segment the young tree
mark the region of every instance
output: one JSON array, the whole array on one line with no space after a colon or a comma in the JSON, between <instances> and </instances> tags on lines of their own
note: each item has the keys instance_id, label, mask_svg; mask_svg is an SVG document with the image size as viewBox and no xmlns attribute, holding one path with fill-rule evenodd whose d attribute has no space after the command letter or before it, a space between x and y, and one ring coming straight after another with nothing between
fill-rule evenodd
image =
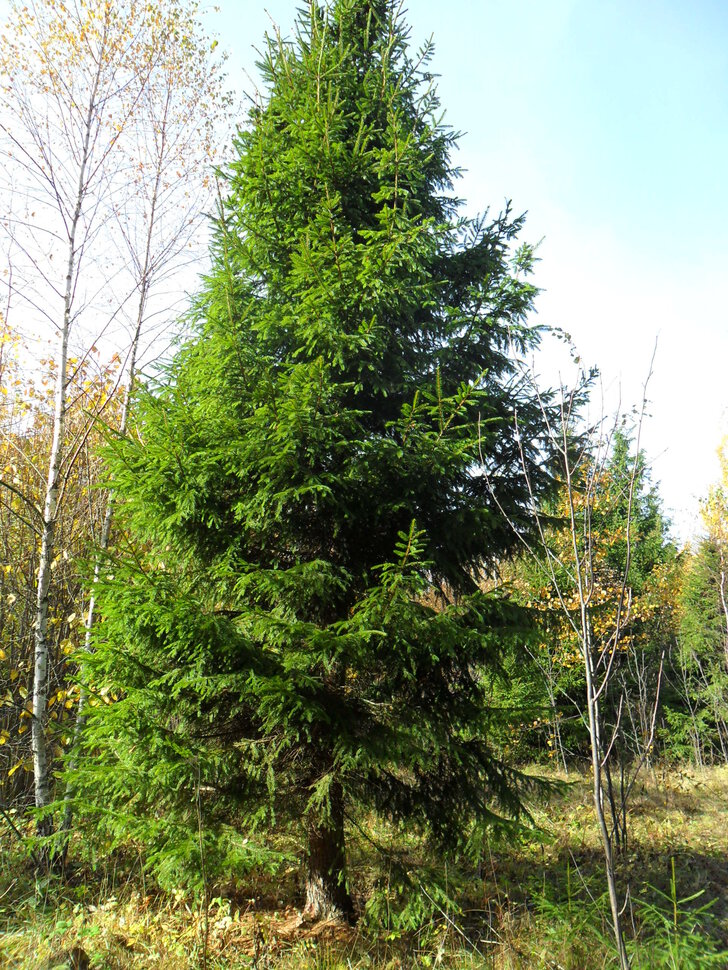
<instances>
[{"instance_id":1,"label":"young tree","mask_svg":"<svg viewBox=\"0 0 728 970\"><path fill-rule=\"evenodd\" d=\"M311 917L352 914L346 875L345 827L352 813L364 808L421 827L444 848L461 846L500 810L517 814L525 780L491 751L483 669L496 669L501 648L520 633L521 613L501 596L482 592L479 581L517 542L499 507L527 533L529 493L519 467L523 455L537 493L550 482L539 447L545 433L542 409L515 372L514 355L537 343L538 333L525 322L535 291L523 278L532 258L528 247L510 250L521 219L460 219L451 191L453 135L440 123L426 47L414 61L407 52L407 32L392 0L337 0L327 9L313 0L299 22L294 43L271 39L262 66L269 91L239 135L216 231L213 271L198 304L199 330L157 386L141 395L136 423L109 455L127 543L100 576L102 623L90 663L95 694L117 699L91 708L84 744L92 755L74 775L79 804L116 835L130 832L148 842L150 859L166 874L185 863L261 859L253 834L279 820L302 820L307 847L306 912ZM520 446L512 421L516 409L527 446Z\"/></svg>"},{"instance_id":2,"label":"young tree","mask_svg":"<svg viewBox=\"0 0 728 970\"><path fill-rule=\"evenodd\" d=\"M524 555L511 572L520 596L535 612L543 635L530 651L541 676L551 712L549 745L565 764L567 746L571 755L585 754L590 746L585 704L585 672L581 644L582 633L575 621L581 605L570 523L572 503L576 510L580 533L579 550L585 561L591 638L596 656L609 659L609 676L600 699L603 735L609 738L610 758L603 764L618 849L627 849L627 795L632 786L632 768L647 762L656 739L656 718L665 655L672 646L676 628L675 611L671 607L676 575L675 549L669 539L656 490L650 484L643 454L632 454L632 439L622 428L614 428L605 447L599 442L594 452L585 451L571 473L571 493L564 483L544 514L550 520L543 533L550 554L548 559Z\"/></svg>"},{"instance_id":3,"label":"young tree","mask_svg":"<svg viewBox=\"0 0 728 970\"><path fill-rule=\"evenodd\" d=\"M628 797L654 742L662 675L663 655L656 664L648 630L654 608L649 585L671 553L655 493L646 487L644 459L639 447L641 425L646 404L646 383L636 439L636 456L630 456L630 440L615 423L610 428L604 420L591 428L582 428L580 407L591 378L584 378L575 389L562 388L560 412L555 422L544 410L552 445L557 451L561 486L556 500L543 505L533 492L531 508L538 532L538 543L531 543L513 523L529 563L525 572L526 586L535 583L527 602L542 614L549 635L544 650L556 652L557 664L537 662L541 671L550 675L561 666L568 680L567 691L550 684L550 696L564 695L575 708L586 729L593 788L593 801L603 849L614 935L621 970L628 970L630 964L622 928L622 913L615 871L615 849L626 846ZM626 747L623 718L634 718L624 710L631 704L645 709L644 724L636 729L629 767L624 756L620 765L620 801L616 799L610 759ZM641 654L635 678L625 674L632 653ZM524 457L523 476L528 483L531 474ZM645 662L646 653L653 655L652 663ZM581 686L583 699L574 701Z\"/></svg>"},{"instance_id":4,"label":"young tree","mask_svg":"<svg viewBox=\"0 0 728 970\"><path fill-rule=\"evenodd\" d=\"M728 672L726 662L726 623L722 600L723 568L721 550L715 537L704 537L693 552L685 553L679 593L679 635L676 648L671 657L671 694L667 718L669 726L671 747L678 754L689 754L698 766L721 761L728 764Z\"/></svg>"},{"instance_id":5,"label":"young tree","mask_svg":"<svg viewBox=\"0 0 728 970\"><path fill-rule=\"evenodd\" d=\"M719 758L728 763L728 705L726 691L728 684L728 448L725 440L718 451L721 472L719 482L711 488L702 508L706 533L693 551L685 556L680 597L680 633L678 646L673 657L672 678L676 703L669 712L670 724L679 744L688 738L694 759L699 764Z\"/></svg>"}]
</instances>

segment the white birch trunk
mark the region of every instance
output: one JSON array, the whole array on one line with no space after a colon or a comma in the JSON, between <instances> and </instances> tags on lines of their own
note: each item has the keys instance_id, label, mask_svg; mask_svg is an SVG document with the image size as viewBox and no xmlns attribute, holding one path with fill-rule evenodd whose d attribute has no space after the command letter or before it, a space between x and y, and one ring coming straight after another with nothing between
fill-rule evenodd
<instances>
[{"instance_id":1,"label":"white birch trunk","mask_svg":"<svg viewBox=\"0 0 728 970\"><path fill-rule=\"evenodd\" d=\"M723 609L725 629L724 632L724 653L726 666L728 669L728 597L726 591L728 578L726 572L725 552L723 542L720 542L720 586L719 586L722 609Z\"/></svg>"},{"instance_id":2,"label":"white birch trunk","mask_svg":"<svg viewBox=\"0 0 728 970\"><path fill-rule=\"evenodd\" d=\"M52 441L43 511L43 519L37 584L32 719L32 744L35 804L38 809L45 809L51 802L47 732L49 663L48 620L49 592L55 549L55 536L58 512L58 501L64 455L67 408L68 368L68 345L72 316L77 258L76 237L88 189L87 176L92 130L98 109L97 100L102 61L100 57L86 112L83 147L79 165L79 173L74 210L68 228L68 254L64 296L60 355L56 385ZM39 822L39 833L46 835L52 832L52 819L46 817Z\"/></svg>"}]
</instances>

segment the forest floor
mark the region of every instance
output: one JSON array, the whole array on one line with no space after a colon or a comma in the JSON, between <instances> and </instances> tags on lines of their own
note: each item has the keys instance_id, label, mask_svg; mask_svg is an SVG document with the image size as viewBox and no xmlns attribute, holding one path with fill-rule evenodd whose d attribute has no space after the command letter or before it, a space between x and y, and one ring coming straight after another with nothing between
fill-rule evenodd
<instances>
[{"instance_id":1,"label":"forest floor","mask_svg":"<svg viewBox=\"0 0 728 970\"><path fill-rule=\"evenodd\" d=\"M46 970L64 967L155 970L244 970L397 970L438 967L468 970L594 970L616 966L611 940L601 854L587 777L571 775L565 793L534 809L535 831L493 841L478 872L438 873L446 894L423 888L420 909L415 905L409 926L391 920L386 931L371 909L356 928L327 923L307 924L301 920L295 865L275 877L215 890L206 907L181 893L163 893L144 881L139 868L108 860L93 872L79 869L71 880L36 879L26 863L21 865L5 831L0 842L0 967ZM682 970L728 967L728 770L646 772L631 799L630 844L618 863L622 893L629 889L624 918L634 968ZM382 870L374 871L368 837L351 838L351 879L359 903L370 897L375 880L381 889ZM423 875L422 887L432 885Z\"/></svg>"}]
</instances>

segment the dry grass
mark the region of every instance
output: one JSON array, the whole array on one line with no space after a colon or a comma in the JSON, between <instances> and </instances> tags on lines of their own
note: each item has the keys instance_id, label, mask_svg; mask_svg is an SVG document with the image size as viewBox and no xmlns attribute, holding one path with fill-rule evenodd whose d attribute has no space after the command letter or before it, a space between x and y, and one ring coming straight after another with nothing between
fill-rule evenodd
<instances>
[{"instance_id":1,"label":"dry grass","mask_svg":"<svg viewBox=\"0 0 728 970\"><path fill-rule=\"evenodd\" d=\"M242 886L211 901L207 912L185 895L151 893L138 876L107 867L100 882L80 875L74 882L36 881L5 846L0 859L0 967L33 969L74 966L69 955L76 947L76 965L121 970L191 970L198 967L262 970L361 970L368 968L448 967L466 970L517 970L540 967L555 970L589 970L613 965L601 876L602 859L591 806L588 778L571 779L567 794L534 810L541 834L509 844L492 842L482 872L467 879L457 911L434 907L432 919L419 932L378 934L369 927L357 930L335 924L305 924L294 904L291 883ZM618 864L622 890L629 888L628 929L637 935L635 965L681 969L712 965L689 956L728 943L728 768L704 772L676 771L647 775L633 798L629 850ZM371 882L362 846L353 878L363 887ZM666 944L652 952L648 939L656 931L666 933ZM686 956L660 957L666 945L684 946ZM702 896L677 906L671 897L673 872L678 897ZM702 903L716 900L709 912L699 912Z\"/></svg>"}]
</instances>

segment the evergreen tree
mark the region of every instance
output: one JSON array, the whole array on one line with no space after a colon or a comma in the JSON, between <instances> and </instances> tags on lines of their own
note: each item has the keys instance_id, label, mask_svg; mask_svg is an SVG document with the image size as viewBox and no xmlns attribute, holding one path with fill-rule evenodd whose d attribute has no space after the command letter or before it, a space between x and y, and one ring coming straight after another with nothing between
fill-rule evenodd
<instances>
[{"instance_id":1,"label":"evergreen tree","mask_svg":"<svg viewBox=\"0 0 728 970\"><path fill-rule=\"evenodd\" d=\"M156 387L139 396L136 431L112 445L110 461L125 536L99 593L103 618L91 663L94 690L112 702L93 707L84 744L91 754L74 779L74 792L113 832L143 838L158 869L170 876L204 850L207 866L261 862L254 838L277 820L302 819L307 843L306 908L310 916L353 912L345 872L345 823L358 808L418 826L444 849L460 847L477 826L520 811L525 779L497 758L488 742L490 719L483 670L497 670L502 648L520 634L521 613L498 594L482 592L481 581L518 543L512 527L529 529L524 460L534 489L547 487L542 406L515 374L514 357L537 344L538 332L525 321L536 290L525 279L533 257L527 246L512 250L520 218L461 218L452 192L452 132L440 123L426 48L414 59L407 52L408 34L391 0L336 0L327 8L314 0L300 18L294 42L271 39L262 66L268 93L238 137L214 241L214 269L198 302L197 331Z\"/></svg>"},{"instance_id":2,"label":"evergreen tree","mask_svg":"<svg viewBox=\"0 0 728 970\"><path fill-rule=\"evenodd\" d=\"M718 538L709 536L701 540L692 553L686 553L679 599L679 635L677 647L671 659L671 701L667 716L670 730L669 737L672 749L679 756L691 755L698 765L722 760L728 763L728 686L726 636L726 621L722 593L722 557Z\"/></svg>"}]
</instances>

